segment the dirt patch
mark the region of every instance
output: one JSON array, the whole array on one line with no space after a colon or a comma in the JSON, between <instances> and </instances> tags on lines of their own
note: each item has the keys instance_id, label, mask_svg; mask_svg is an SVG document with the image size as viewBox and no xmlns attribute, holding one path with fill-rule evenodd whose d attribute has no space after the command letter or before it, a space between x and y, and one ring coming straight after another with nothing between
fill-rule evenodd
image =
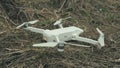
<instances>
[{"instance_id":1,"label":"dirt patch","mask_svg":"<svg viewBox=\"0 0 120 68\"><path fill-rule=\"evenodd\" d=\"M0 68L52 68L102 68L120 68L120 45L120 15L120 1L118 0L112 1L114 0L103 0L99 1L93 0L46 0L17 0L0 0ZM106 46L100 50L97 50L92 47L90 48L75 47L69 46L65 46L65 51L62 53L57 52L55 48L34 48L31 46L33 43L42 42L41 38L43 37L39 34L34 33L20 29L21 30L16 30L15 27L23 22L38 19L41 21L33 26L40 28L50 28L48 29L58 28L53 26L53 24L57 19L62 18L69 17L71 15L72 19L64 21L64 27L72 25L82 28L86 31L81 35L83 36L91 38L96 39L98 38L98 34L96 30L94 29L97 27L101 29L105 34L105 40Z\"/></svg>"}]
</instances>

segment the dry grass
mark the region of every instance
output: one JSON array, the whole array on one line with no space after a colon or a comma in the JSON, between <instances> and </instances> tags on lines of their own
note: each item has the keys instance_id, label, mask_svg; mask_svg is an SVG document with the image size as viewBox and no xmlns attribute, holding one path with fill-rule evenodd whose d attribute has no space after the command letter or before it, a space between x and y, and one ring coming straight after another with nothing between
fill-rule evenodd
<instances>
[{"instance_id":1,"label":"dry grass","mask_svg":"<svg viewBox=\"0 0 120 68\"><path fill-rule=\"evenodd\" d=\"M80 68L84 67L91 68L103 68L112 67L119 68L120 66L118 60L116 60L120 58L119 51L120 53L120 45L119 47L120 41L120 12L120 1L118 0L68 0L1 0L0 3L0 68L51 68ZM65 51L62 53L56 52L56 48L34 48L30 45L37 42L42 42L42 39L41 41L42 36L38 34L27 31L29 32L27 32L21 29L16 31L15 27L25 21L33 20L35 19L39 19L40 23L34 25L35 27L52 29L54 28L52 24L58 19L67 17L69 16L73 17L72 18L72 19L64 21L64 26L67 26L74 25L81 28L85 30L85 34L84 32L82 35L90 38L97 39L98 35L98 34L94 28L99 27L105 34L105 41L106 45L103 49L99 50L97 50L93 48L84 48L80 47L80 48L76 47L68 46L65 47Z\"/></svg>"}]
</instances>

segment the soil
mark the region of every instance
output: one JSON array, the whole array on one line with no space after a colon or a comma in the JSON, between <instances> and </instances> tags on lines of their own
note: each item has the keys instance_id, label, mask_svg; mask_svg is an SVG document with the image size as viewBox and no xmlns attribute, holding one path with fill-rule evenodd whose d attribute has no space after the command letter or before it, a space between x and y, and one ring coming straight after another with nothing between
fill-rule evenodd
<instances>
[{"instance_id":1,"label":"soil","mask_svg":"<svg viewBox=\"0 0 120 68\"><path fill-rule=\"evenodd\" d=\"M120 0L0 0L0 68L120 68ZM102 30L105 35L105 45L102 49L98 49L94 47L87 48L70 46L65 46L65 51L61 53L62 52L57 52L57 48L36 48L32 47L32 44L37 43L43 42L41 34L33 33L29 31L26 31L22 29L16 29L16 27L26 21L28 21L38 19L41 21L31 26L47 29L54 29L59 27L53 26L54 22L60 18L64 18L68 17L72 17L73 18L64 21L63 23L64 27L71 26L73 25L85 30L85 31L81 36L87 37L90 38L97 40L99 36L98 32L96 30L97 27Z\"/></svg>"}]
</instances>

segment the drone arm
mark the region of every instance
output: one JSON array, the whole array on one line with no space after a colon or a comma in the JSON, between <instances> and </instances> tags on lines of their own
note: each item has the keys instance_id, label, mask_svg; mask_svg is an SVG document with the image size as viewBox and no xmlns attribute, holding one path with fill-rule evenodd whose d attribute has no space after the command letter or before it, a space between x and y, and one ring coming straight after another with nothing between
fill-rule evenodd
<instances>
[{"instance_id":1,"label":"drone arm","mask_svg":"<svg viewBox=\"0 0 120 68\"><path fill-rule=\"evenodd\" d=\"M45 43L33 44L33 47L53 47L57 46L58 43L56 42L49 42Z\"/></svg>"},{"instance_id":2,"label":"drone arm","mask_svg":"<svg viewBox=\"0 0 120 68\"><path fill-rule=\"evenodd\" d=\"M44 32L44 30L42 29L37 28L33 27L27 27L23 29L29 30L33 32L39 33L43 34Z\"/></svg>"},{"instance_id":3,"label":"drone arm","mask_svg":"<svg viewBox=\"0 0 120 68\"><path fill-rule=\"evenodd\" d=\"M93 40L88 38L76 36L72 39L75 40L88 43L90 44L97 45L99 44L98 41Z\"/></svg>"}]
</instances>

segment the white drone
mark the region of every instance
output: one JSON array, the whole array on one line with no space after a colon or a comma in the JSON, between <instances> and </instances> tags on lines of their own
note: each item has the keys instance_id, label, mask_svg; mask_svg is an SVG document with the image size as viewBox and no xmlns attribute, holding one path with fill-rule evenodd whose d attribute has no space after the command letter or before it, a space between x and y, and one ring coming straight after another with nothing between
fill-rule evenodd
<instances>
[{"instance_id":1,"label":"white drone","mask_svg":"<svg viewBox=\"0 0 120 68\"><path fill-rule=\"evenodd\" d=\"M47 29L41 29L33 27L30 27L29 24L33 24L39 21L40 20L28 21L30 22L25 22L17 27L16 28L18 29L22 27L23 27L23 29L32 31L33 32L39 33L44 35L43 36L44 40L48 41L45 43L33 44L33 47L56 47L57 45L58 49L57 50L61 52L64 51L64 44L72 45L77 46L90 47L90 46L75 44L65 42L68 41L73 40L87 43L95 45L99 48L103 47L104 45L105 47L104 40L104 35L97 27L96 29L99 33L100 35L97 41L95 40L94 40L87 38L79 36L80 34L84 32L83 30L77 27L73 26L63 28L62 23L62 21L65 19L61 19L57 20L54 24L55 25L57 25L61 28L51 30Z\"/></svg>"}]
</instances>

